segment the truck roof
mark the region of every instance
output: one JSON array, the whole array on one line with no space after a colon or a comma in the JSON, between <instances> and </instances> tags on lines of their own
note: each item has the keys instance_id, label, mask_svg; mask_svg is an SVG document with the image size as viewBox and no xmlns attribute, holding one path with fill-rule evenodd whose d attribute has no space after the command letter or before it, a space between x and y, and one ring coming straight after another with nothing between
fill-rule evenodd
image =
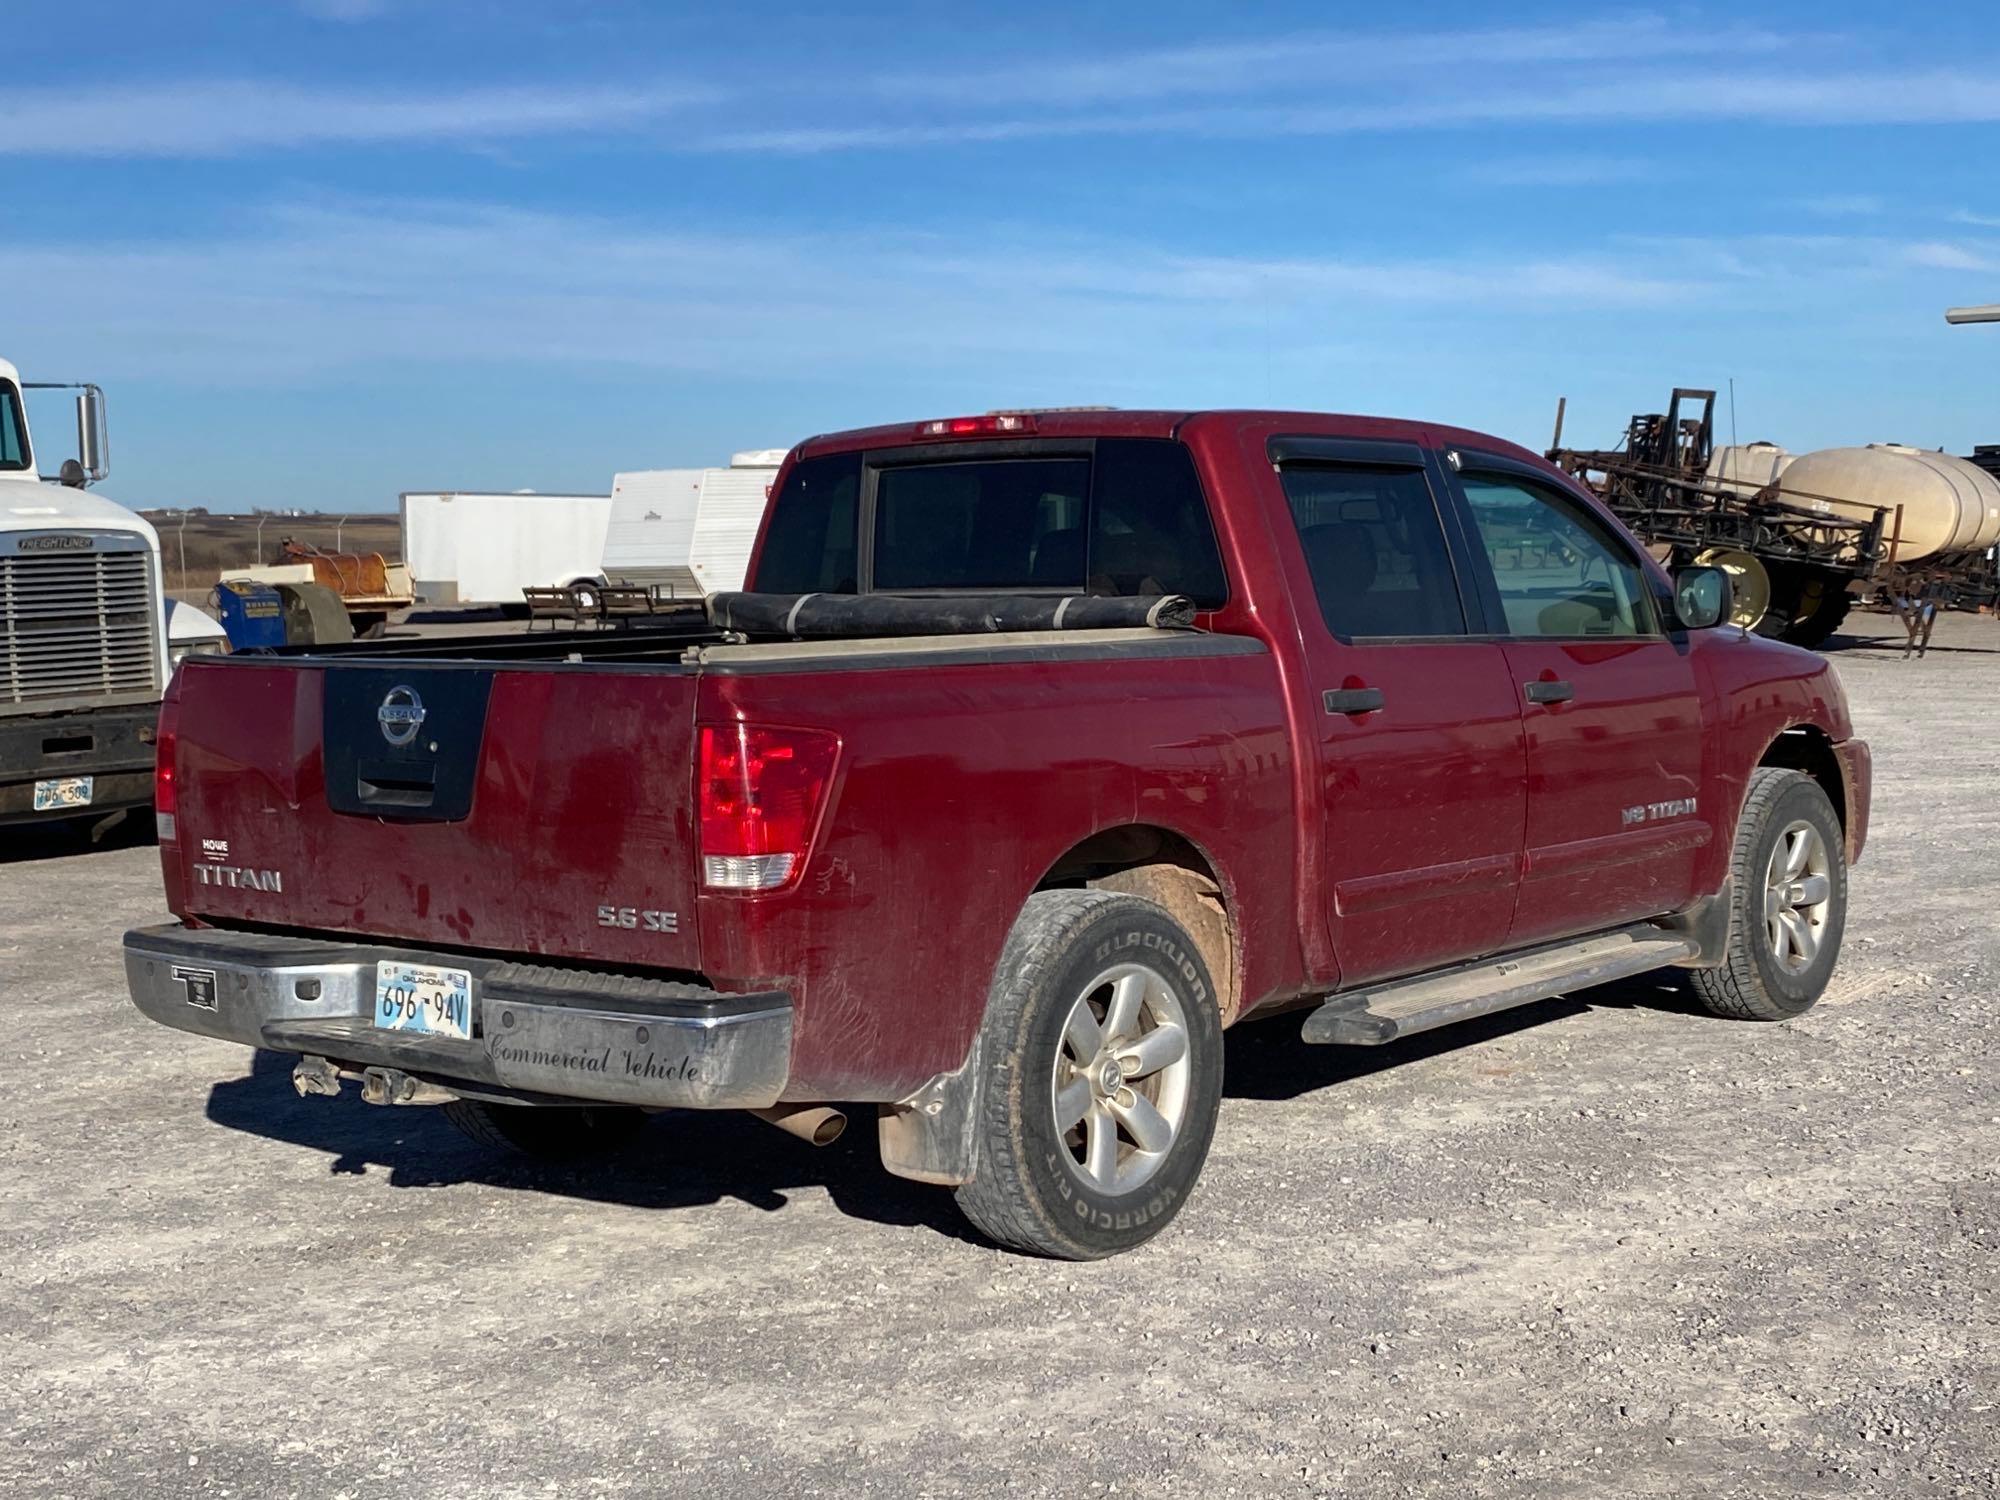
<instances>
[{"instance_id":1,"label":"truck roof","mask_svg":"<svg viewBox=\"0 0 2000 1500\"><path fill-rule=\"evenodd\" d=\"M987 417L1019 415L1032 421L1032 431L977 433L991 438L1175 437L1194 424L1241 428L1296 421L1300 431L1320 435L1473 446L1541 463L1542 457L1498 436L1446 424L1365 415L1274 409L1157 409L1079 408L990 412ZM939 435L924 430L937 420L956 421L955 417L921 419L825 434L806 439L794 450L799 457L861 449L906 446L938 440Z\"/></svg>"}]
</instances>

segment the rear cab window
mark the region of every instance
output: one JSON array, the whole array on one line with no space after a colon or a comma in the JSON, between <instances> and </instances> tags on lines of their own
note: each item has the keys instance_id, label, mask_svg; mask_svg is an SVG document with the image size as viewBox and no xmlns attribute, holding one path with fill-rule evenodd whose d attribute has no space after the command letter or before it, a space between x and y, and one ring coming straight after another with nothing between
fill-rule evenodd
<instances>
[{"instance_id":1,"label":"rear cab window","mask_svg":"<svg viewBox=\"0 0 2000 1500\"><path fill-rule=\"evenodd\" d=\"M932 446L826 455L799 461L775 500L751 588L760 592L922 592L964 590L1111 595L1186 594L1203 610L1225 602L1227 585L1207 502L1187 448L1173 439L1103 438L1064 444Z\"/></svg>"}]
</instances>

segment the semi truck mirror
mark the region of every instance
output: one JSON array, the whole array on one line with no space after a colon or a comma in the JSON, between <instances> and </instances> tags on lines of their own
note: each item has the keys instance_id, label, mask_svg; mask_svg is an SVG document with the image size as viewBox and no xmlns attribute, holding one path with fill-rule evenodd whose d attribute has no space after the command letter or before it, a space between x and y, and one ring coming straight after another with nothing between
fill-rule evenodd
<instances>
[{"instance_id":1,"label":"semi truck mirror","mask_svg":"<svg viewBox=\"0 0 2000 1500\"><path fill-rule=\"evenodd\" d=\"M1690 566L1674 570L1676 614L1681 625L1690 629L1711 628L1729 618L1733 604L1731 579L1722 568L1710 566Z\"/></svg>"},{"instance_id":2,"label":"semi truck mirror","mask_svg":"<svg viewBox=\"0 0 2000 1500\"><path fill-rule=\"evenodd\" d=\"M77 400L78 453L81 467L90 482L101 482L108 474L108 432L103 394L98 386L87 384L80 389Z\"/></svg>"}]
</instances>

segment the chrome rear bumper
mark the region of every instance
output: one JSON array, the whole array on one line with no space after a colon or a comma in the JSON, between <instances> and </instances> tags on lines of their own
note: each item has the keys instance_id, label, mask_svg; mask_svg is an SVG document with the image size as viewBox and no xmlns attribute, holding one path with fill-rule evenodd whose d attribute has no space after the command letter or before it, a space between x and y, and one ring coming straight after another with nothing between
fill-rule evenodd
<instances>
[{"instance_id":1,"label":"chrome rear bumper","mask_svg":"<svg viewBox=\"0 0 2000 1500\"><path fill-rule=\"evenodd\" d=\"M779 1099L789 1075L793 1017L791 999L781 991L728 995L697 985L362 943L168 926L129 931L123 943L128 984L135 1005L154 1021L192 1033L278 1051L325 1057L339 1066L391 1068L450 1088L454 1082L530 1095L658 1107L728 1108L768 1106ZM378 961L447 966L471 972L474 1036L466 1041L377 1028L373 1016Z\"/></svg>"}]
</instances>

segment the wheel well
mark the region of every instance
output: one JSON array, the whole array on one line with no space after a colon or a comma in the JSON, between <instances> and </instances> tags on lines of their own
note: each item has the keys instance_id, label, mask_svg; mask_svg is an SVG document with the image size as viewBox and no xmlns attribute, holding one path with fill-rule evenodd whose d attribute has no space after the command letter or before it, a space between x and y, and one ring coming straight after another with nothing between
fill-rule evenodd
<instances>
[{"instance_id":1,"label":"wheel well","mask_svg":"<svg viewBox=\"0 0 2000 1500\"><path fill-rule=\"evenodd\" d=\"M1819 784L1831 803L1844 831L1848 820L1844 785L1839 763L1834 753L1831 739L1819 727L1807 724L1789 727L1774 739L1759 761L1759 765L1795 770L1806 774Z\"/></svg>"},{"instance_id":2,"label":"wheel well","mask_svg":"<svg viewBox=\"0 0 2000 1500\"><path fill-rule=\"evenodd\" d=\"M1127 825L1100 831L1071 848L1050 869L1036 889L1089 888L1117 891L1151 900L1165 909L1196 942L1215 985L1222 1024L1230 1024L1240 1008L1239 938L1225 886L1205 854L1185 837L1151 825Z\"/></svg>"}]
</instances>

